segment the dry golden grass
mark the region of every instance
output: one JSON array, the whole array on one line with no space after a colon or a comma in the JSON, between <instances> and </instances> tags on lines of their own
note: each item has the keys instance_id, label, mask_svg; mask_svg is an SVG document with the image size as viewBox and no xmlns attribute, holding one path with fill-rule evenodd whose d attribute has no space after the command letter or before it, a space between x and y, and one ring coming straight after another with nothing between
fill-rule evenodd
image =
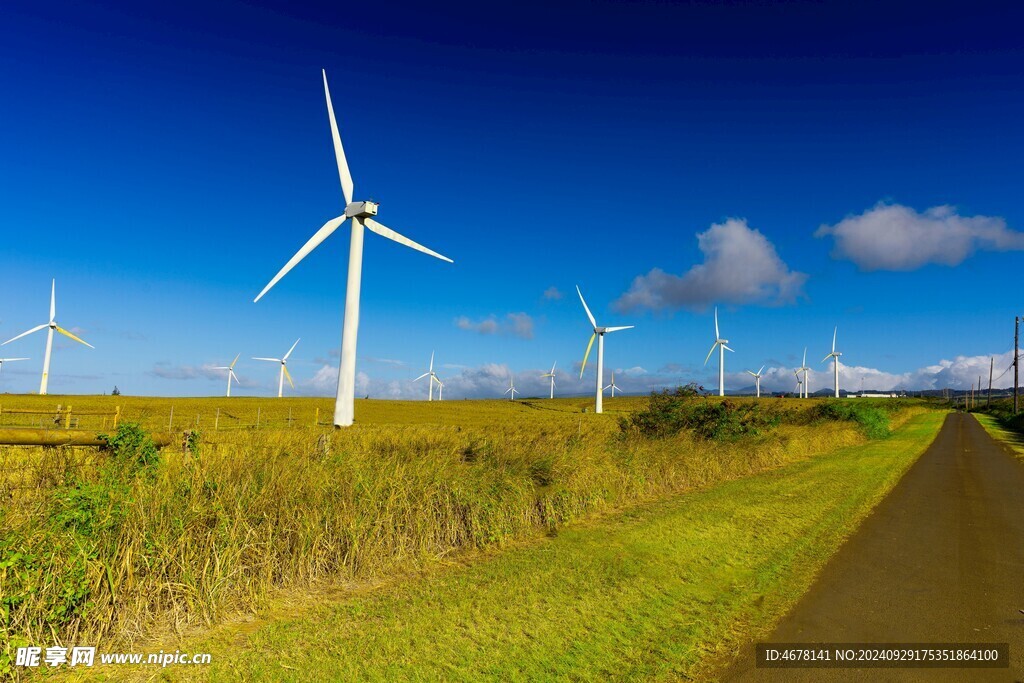
<instances>
[{"instance_id":1,"label":"dry golden grass","mask_svg":"<svg viewBox=\"0 0 1024 683\"><path fill-rule=\"evenodd\" d=\"M643 399L619 398L607 402L608 414L581 413L588 400L399 402L357 401L357 427L345 430L311 426L316 409L329 416L331 401L315 399L164 399L6 396L2 405L53 407L59 402L95 412L121 404L123 419L159 429L174 405L175 419L199 415L200 445L194 452L176 445L163 449L158 466L136 471L93 449L0 448L0 594L3 608L0 630L7 652L30 642L86 642L99 645L128 644L152 631L213 623L229 612L257 610L275 590L301 588L319 580L366 579L385 576L461 549L494 547L593 513L733 479L866 440L852 423L829 423L828 428L810 428L796 419L762 435L728 443L695 440L687 434L656 440L626 438L615 419L641 407ZM216 408L252 425L258 410L263 429L211 429ZM798 417L808 401L777 401Z\"/></svg>"}]
</instances>

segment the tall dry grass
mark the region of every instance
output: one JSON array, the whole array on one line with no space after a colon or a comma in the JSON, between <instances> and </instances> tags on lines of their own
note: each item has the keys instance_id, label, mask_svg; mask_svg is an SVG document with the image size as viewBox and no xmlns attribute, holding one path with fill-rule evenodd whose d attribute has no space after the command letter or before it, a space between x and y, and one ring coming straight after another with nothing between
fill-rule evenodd
<instances>
[{"instance_id":1,"label":"tall dry grass","mask_svg":"<svg viewBox=\"0 0 1024 683\"><path fill-rule=\"evenodd\" d=\"M611 419L537 417L538 411L523 410L513 419L481 426L371 424L336 432L302 429L225 433L193 450L165 448L158 466L133 469L87 450L56 449L30 455L0 450L0 462L35 462L0 480L0 634L10 655L20 643L128 643L152 629L212 623L229 611L258 609L273 591L323 580L358 579L384 575L465 548L494 546L604 510L733 479L866 440L852 423L784 424L765 434L730 443L697 440L685 433L659 440L627 438Z\"/></svg>"}]
</instances>

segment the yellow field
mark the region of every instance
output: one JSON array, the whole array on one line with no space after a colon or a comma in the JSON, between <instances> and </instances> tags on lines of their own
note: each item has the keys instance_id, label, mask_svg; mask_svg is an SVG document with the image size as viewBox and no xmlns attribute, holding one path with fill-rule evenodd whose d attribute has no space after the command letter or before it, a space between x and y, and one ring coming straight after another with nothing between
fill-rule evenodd
<instances>
[{"instance_id":1,"label":"yellow field","mask_svg":"<svg viewBox=\"0 0 1024 683\"><path fill-rule=\"evenodd\" d=\"M92 448L0 447L0 617L0 675L12 648L35 639L124 644L156 630L214 623L230 612L257 610L277 590L393 574L466 548L496 547L534 533L552 530L587 515L733 479L866 440L851 422L832 422L827 429L809 429L803 416L816 401L762 399L787 419L764 434L726 442L697 440L687 432L659 440L633 437L619 429L618 418L645 406L645 398L606 399L606 414L594 415L590 399L415 402L357 400L355 428L340 430L313 422L330 422L332 399L0 396L0 426L30 422L12 409L52 412L68 405L79 429L102 428L110 413L119 405L122 425L136 421L151 431L198 429L200 437L189 449L177 438L153 460Z\"/></svg>"}]
</instances>

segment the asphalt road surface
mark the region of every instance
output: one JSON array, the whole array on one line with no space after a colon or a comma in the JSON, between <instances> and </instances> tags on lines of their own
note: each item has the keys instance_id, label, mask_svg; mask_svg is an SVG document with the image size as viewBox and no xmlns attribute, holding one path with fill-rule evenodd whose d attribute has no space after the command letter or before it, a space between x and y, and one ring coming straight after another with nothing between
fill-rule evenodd
<instances>
[{"instance_id":1,"label":"asphalt road surface","mask_svg":"<svg viewBox=\"0 0 1024 683\"><path fill-rule=\"evenodd\" d=\"M935 441L825 566L819 578L765 642L883 642L887 643L1004 642L1010 645L1010 669L756 669L752 643L722 676L725 681L989 681L1024 681L1024 529L1024 468L1007 447L992 438L971 415L949 414Z\"/></svg>"}]
</instances>

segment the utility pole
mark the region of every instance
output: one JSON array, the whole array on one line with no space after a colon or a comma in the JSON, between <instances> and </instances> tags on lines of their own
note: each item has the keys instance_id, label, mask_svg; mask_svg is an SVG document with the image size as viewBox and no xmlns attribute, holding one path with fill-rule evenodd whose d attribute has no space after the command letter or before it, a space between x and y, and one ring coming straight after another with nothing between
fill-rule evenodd
<instances>
[{"instance_id":1,"label":"utility pole","mask_svg":"<svg viewBox=\"0 0 1024 683\"><path fill-rule=\"evenodd\" d=\"M992 390L993 379L994 363L994 357L990 357L990 373L988 390L987 405L989 407L991 406Z\"/></svg>"},{"instance_id":2,"label":"utility pole","mask_svg":"<svg viewBox=\"0 0 1024 683\"><path fill-rule=\"evenodd\" d=\"M1013 366L1014 364L1014 394L1013 409L1015 416L1018 412L1018 398L1019 376L1018 368L1019 364L1019 332L1020 316L1015 316L1015 332L1014 355Z\"/></svg>"}]
</instances>

